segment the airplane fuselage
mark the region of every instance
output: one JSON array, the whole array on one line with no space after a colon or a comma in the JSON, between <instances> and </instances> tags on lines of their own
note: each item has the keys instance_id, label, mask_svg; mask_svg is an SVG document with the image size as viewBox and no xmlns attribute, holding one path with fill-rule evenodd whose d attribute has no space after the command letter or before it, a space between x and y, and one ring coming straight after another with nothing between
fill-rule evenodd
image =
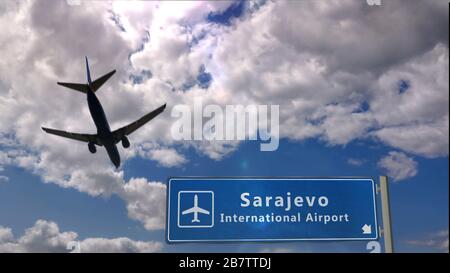
<instances>
[{"instance_id":1,"label":"airplane fuselage","mask_svg":"<svg viewBox=\"0 0 450 273\"><path fill-rule=\"evenodd\" d=\"M100 102L89 86L87 94L87 100L90 113L97 129L98 140L99 144L103 145L107 152L110 159L117 168L120 166L120 156L116 144L116 142L112 133L104 111Z\"/></svg>"},{"instance_id":2,"label":"airplane fuselage","mask_svg":"<svg viewBox=\"0 0 450 273\"><path fill-rule=\"evenodd\" d=\"M198 212L194 212L194 217L192 221L193 222L200 222L198 218Z\"/></svg>"},{"instance_id":3,"label":"airplane fuselage","mask_svg":"<svg viewBox=\"0 0 450 273\"><path fill-rule=\"evenodd\" d=\"M88 148L91 153L96 153L96 145L100 146L104 146L110 159L117 169L120 165L121 161L119 153L116 144L120 141L125 149L130 147L130 143L127 136L164 111L166 104L163 105L133 122L127 125L113 131L111 131L109 124L102 106L95 93L116 71L115 69L91 82L91 79L88 60L86 56L86 63L87 83L85 84L65 82L57 82L57 84L86 94L88 106L91 116L97 129L97 134L83 134L64 131L50 128L42 127L43 131L47 133L83 142L88 143Z\"/></svg>"}]
</instances>

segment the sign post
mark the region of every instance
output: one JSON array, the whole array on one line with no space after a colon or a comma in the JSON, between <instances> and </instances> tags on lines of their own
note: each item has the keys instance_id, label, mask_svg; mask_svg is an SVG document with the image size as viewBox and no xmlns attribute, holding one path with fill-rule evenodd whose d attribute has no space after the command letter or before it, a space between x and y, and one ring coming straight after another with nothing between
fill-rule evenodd
<instances>
[{"instance_id":1,"label":"sign post","mask_svg":"<svg viewBox=\"0 0 450 273\"><path fill-rule=\"evenodd\" d=\"M383 232L385 251L387 253L393 253L394 251L393 245L392 230L391 221L390 206L389 193L388 184L388 180L387 176L380 176L380 188L381 192L382 210Z\"/></svg>"},{"instance_id":2,"label":"sign post","mask_svg":"<svg viewBox=\"0 0 450 273\"><path fill-rule=\"evenodd\" d=\"M224 178L204 177L196 178L171 178L168 183L167 225L166 230L168 243L184 242L247 241L298 241L302 240L323 241L378 240L378 229L375 196L375 184L372 179L364 178L250 178L242 177Z\"/></svg>"}]
</instances>

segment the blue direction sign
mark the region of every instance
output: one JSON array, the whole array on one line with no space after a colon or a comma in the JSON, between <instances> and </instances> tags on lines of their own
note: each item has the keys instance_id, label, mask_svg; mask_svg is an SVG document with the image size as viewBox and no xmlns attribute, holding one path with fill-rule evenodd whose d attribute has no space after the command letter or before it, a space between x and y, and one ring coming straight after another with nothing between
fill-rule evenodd
<instances>
[{"instance_id":1,"label":"blue direction sign","mask_svg":"<svg viewBox=\"0 0 450 273\"><path fill-rule=\"evenodd\" d=\"M171 178L168 183L167 226L167 242L226 241L279 241L302 240L374 240L378 238L378 230L375 200L375 186L372 179L340 178Z\"/></svg>"}]
</instances>

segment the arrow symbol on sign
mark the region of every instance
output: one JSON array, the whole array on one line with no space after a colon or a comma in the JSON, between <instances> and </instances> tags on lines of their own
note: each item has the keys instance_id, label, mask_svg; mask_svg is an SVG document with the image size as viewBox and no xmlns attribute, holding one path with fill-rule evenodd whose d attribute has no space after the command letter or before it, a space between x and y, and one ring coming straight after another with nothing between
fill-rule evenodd
<instances>
[{"instance_id":1,"label":"arrow symbol on sign","mask_svg":"<svg viewBox=\"0 0 450 273\"><path fill-rule=\"evenodd\" d=\"M368 225L366 224L362 227L363 233L364 234L370 234L372 233L371 226L372 225Z\"/></svg>"}]
</instances>

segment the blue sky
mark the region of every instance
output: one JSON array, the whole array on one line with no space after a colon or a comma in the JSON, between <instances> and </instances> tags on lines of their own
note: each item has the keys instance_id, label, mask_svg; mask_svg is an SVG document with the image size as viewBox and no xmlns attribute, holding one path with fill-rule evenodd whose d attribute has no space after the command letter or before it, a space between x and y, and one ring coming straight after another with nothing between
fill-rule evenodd
<instances>
[{"instance_id":1,"label":"blue sky","mask_svg":"<svg viewBox=\"0 0 450 273\"><path fill-rule=\"evenodd\" d=\"M212 12L208 14L206 20L210 22L211 22L228 26L232 23L230 21L231 19L240 17L243 13L245 4L245 1L235 1L237 2L233 4L223 11L217 12Z\"/></svg>"},{"instance_id":2,"label":"blue sky","mask_svg":"<svg viewBox=\"0 0 450 273\"><path fill-rule=\"evenodd\" d=\"M446 1L390 1L379 7L369 7L360 1L330 3L326 9L317 1L260 1L135 2L131 4L117 1L82 2L81 6L70 6L62 1L5 2L0 4L0 26L15 26L0 34L0 51L6 52L0 66L0 251L66 251L65 244L76 237L90 251L235 252L368 252L365 242L313 242L218 244L166 244L164 235L165 187L168 177L179 176L365 176L378 180L379 175L389 175L395 250L401 252L448 252L449 163L448 120L448 14ZM195 98L217 105L280 105L280 142L277 151L261 153L259 141L245 141L229 146L222 142L190 141L175 141L170 132L174 119L169 112L178 104L192 105ZM94 78L115 68L118 72L96 93L104 107L112 128L118 128L165 103L169 104L166 111L130 137L131 149L119 148L123 161L120 170L114 170L103 149L91 156L85 144L46 135L41 131L40 126L90 133L95 130L84 97L55 86L56 81L85 81L84 55L90 56L91 72Z\"/></svg>"},{"instance_id":3,"label":"blue sky","mask_svg":"<svg viewBox=\"0 0 450 273\"><path fill-rule=\"evenodd\" d=\"M344 147L328 147L317 141L295 142L282 140L276 152L260 152L258 142L244 142L235 153L218 162L200 155L192 150L187 153L190 162L181 168L160 168L156 163L137 158L126 162L124 168L126 179L133 177L148 177L165 182L169 176L369 176L375 179L383 173L375 163L391 148L371 142L357 142ZM164 231L148 232L139 223L128 218L122 201L114 196L107 198L94 198L72 189L64 189L53 184L43 183L40 178L16 167L8 167L2 172L10 178L10 182L1 184L0 198L3 204L0 208L0 219L20 235L24 229L30 227L38 219L47 219L57 222L62 230L76 230L81 238L90 237L108 237L125 236L138 240L163 240ZM390 184L393 228L396 251L405 252L425 252L437 250L424 246L413 246L405 242L417 238L425 237L434 231L448 229L448 170L448 158L428 160L418 158L419 168L416 176L405 181ZM295 242L286 244L272 243L269 247L286 248L302 252L307 245L306 250L342 252L348 251L365 252L365 243L356 242L346 243L314 243ZM267 245L256 243L245 243L243 244L188 244L164 246L164 251L194 251L198 252L219 251L259 251ZM346 161L350 158L357 158L367 161L361 166L352 166Z\"/></svg>"}]
</instances>

